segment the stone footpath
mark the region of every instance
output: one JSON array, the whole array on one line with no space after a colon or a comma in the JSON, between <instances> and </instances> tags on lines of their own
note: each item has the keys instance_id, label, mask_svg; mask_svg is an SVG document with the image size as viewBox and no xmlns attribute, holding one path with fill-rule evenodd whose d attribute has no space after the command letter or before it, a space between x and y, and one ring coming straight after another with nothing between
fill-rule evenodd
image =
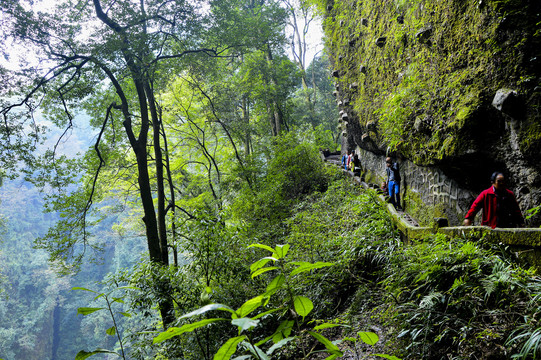
<instances>
[{"instance_id":1,"label":"stone footpath","mask_svg":"<svg viewBox=\"0 0 541 360\"><path fill-rule=\"evenodd\" d=\"M387 209L395 225L400 232L405 241L417 241L422 239L431 234L441 233L449 236L476 239L483 239L491 243L501 245L507 247L516 257L520 262L524 262L541 270L541 228L500 228L492 229L486 226L446 226L446 219L435 219L433 226L429 227L422 227L408 214L402 211L397 211L392 204L388 203L386 199L383 195L379 195L377 199L387 206ZM378 185L365 183L361 177L354 176L353 172L342 169L343 172L348 175L356 182L365 188L378 189ZM334 154L326 156L322 152L322 160L329 164L341 167L341 156Z\"/></svg>"}]
</instances>

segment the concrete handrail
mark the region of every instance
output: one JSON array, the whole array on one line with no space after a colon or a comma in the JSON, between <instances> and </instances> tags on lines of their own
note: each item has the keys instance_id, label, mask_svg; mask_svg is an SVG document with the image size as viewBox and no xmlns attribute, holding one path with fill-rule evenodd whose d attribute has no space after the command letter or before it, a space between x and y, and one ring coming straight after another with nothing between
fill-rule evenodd
<instances>
[{"instance_id":1,"label":"concrete handrail","mask_svg":"<svg viewBox=\"0 0 541 360\"><path fill-rule=\"evenodd\" d=\"M431 234L435 234L439 233L454 237L483 238L488 242L512 247L515 250L519 250L518 254L528 253L528 262L535 265L541 269L541 228L497 228L493 229L486 226L477 226L425 227L415 226L409 222L396 210L392 204L388 203L383 195L379 195L378 199L386 208L392 219L394 224L406 239L411 240L419 240ZM360 177L356 177L353 173L342 168L340 161L323 158L326 163L339 166L343 172L352 177L354 181L366 188L373 188L373 186L362 181Z\"/></svg>"}]
</instances>

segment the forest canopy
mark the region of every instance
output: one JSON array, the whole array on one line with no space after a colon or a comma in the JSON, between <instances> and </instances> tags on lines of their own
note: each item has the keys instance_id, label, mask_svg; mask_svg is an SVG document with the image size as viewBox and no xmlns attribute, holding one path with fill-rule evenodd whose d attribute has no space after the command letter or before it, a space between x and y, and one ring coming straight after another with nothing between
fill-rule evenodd
<instances>
[{"instance_id":1,"label":"forest canopy","mask_svg":"<svg viewBox=\"0 0 541 360\"><path fill-rule=\"evenodd\" d=\"M298 109L304 106L310 118L309 127L329 127L315 112L316 107L332 109L327 96L319 92L318 88L328 88L324 62L314 62L311 81L307 80L306 60L294 62L286 56L287 38L283 30L299 10L307 18L307 5L273 1L215 1L201 2L179 1L63 1L49 6L34 6L33 2L1 0L3 42L22 48L28 56L19 57L6 46L2 48L4 59L20 65L1 68L2 160L3 176L15 177L22 171L26 179L46 191L46 211L60 214L60 220L36 241L37 246L48 251L52 261L66 272L76 269L94 252L103 249L103 241L93 234L93 228L116 211L121 211L128 205L135 219L130 231L143 235L147 243L149 260L158 266L177 265L180 239L186 236L186 229L210 217L219 224L227 203L239 192L256 191L261 174L258 169L270 159L274 138L302 124L292 118L294 100ZM91 141L89 149L77 156L59 151L61 144L69 143L70 135L89 125L94 130L85 137ZM174 321L171 298L160 298L158 302L165 328ZM306 35L307 29L294 29L293 48L299 60L306 57L300 34ZM336 146L334 130L331 126L325 145ZM47 128L57 128L54 139L46 139Z\"/></svg>"}]
</instances>

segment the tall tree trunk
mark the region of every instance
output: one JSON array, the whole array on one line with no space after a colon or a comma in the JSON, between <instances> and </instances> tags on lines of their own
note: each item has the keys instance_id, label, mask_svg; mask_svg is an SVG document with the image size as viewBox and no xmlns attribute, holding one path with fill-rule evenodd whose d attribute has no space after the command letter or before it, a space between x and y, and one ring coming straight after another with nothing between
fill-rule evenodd
<instances>
[{"instance_id":1,"label":"tall tree trunk","mask_svg":"<svg viewBox=\"0 0 541 360\"><path fill-rule=\"evenodd\" d=\"M242 117L244 122L245 130L244 144L245 150L245 158L246 162L249 158L251 149L251 131L250 127L249 108L249 102L248 95L244 94L242 97L242 106L241 104L242 112Z\"/></svg>"},{"instance_id":2,"label":"tall tree trunk","mask_svg":"<svg viewBox=\"0 0 541 360\"><path fill-rule=\"evenodd\" d=\"M120 86L116 86L116 90L122 101L122 109L125 120L123 124L136 158L138 173L139 192L144 214L143 220L145 225L145 229L150 260L161 265L168 265L166 228L165 223L165 197L163 179L163 162L159 137L159 122L154 100L154 96L148 74L137 62L138 57L134 54L124 28L111 19L102 9L100 0L93 0L97 17L115 32L120 38L121 50L129 70L138 98L138 108L141 119L140 131L137 139L133 132L130 113L127 100ZM156 169L158 180L158 215L156 212L149 173L148 155L147 151L148 141L148 134L150 129L149 106L152 117L152 122L154 137L154 155L156 159ZM162 298L159 302L159 307L164 327L165 328L174 321L173 312L173 304L170 298ZM169 286L167 282L156 284L160 291L167 293ZM148 49L141 49L141 53L149 52Z\"/></svg>"},{"instance_id":3,"label":"tall tree trunk","mask_svg":"<svg viewBox=\"0 0 541 360\"><path fill-rule=\"evenodd\" d=\"M161 254L161 263L165 265L169 264L167 237L166 223L164 173L163 155L161 147L161 138L160 134L161 126L161 121L157 111L153 90L148 81L145 85L145 91L150 111L152 121L153 139L153 147L154 151L156 175L157 189L157 217L158 231Z\"/></svg>"},{"instance_id":4,"label":"tall tree trunk","mask_svg":"<svg viewBox=\"0 0 541 360\"><path fill-rule=\"evenodd\" d=\"M267 44L265 53L268 64L271 71L270 80L270 87L272 90L272 94L269 100L268 107L270 106L270 113L273 131L273 135L276 136L280 135L283 121L281 108L275 92L277 82L273 73L272 74L273 66L273 58L271 49L269 44Z\"/></svg>"}]
</instances>

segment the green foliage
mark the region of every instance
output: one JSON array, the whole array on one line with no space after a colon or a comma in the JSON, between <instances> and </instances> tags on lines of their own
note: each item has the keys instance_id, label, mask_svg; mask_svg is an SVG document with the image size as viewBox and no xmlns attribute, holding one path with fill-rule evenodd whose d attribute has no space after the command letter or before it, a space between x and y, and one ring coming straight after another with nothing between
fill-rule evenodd
<instances>
[{"instance_id":1,"label":"green foliage","mask_svg":"<svg viewBox=\"0 0 541 360\"><path fill-rule=\"evenodd\" d=\"M249 220L249 231L255 233L264 243L276 241L276 238L282 236L286 230L283 222L291 213L293 204L314 192L326 191L329 180L328 172L321 160L317 149L309 143L300 141L295 134L291 133L274 139L274 143L268 156L268 162L265 168L265 176L259 179L257 185L258 189L257 194L247 188L242 195L236 199L232 207L234 216L245 221Z\"/></svg>"},{"instance_id":2,"label":"green foliage","mask_svg":"<svg viewBox=\"0 0 541 360\"><path fill-rule=\"evenodd\" d=\"M116 336L118 340L120 348L120 353L100 348L89 352L82 350L76 355L75 360L83 360L89 357L97 354L108 353L114 354L121 358L126 359L124 347L124 341L118 329L119 324L114 312L113 307L115 303L124 304L123 297L112 297L111 295L119 290L138 290L137 288L125 286L123 287L119 287L107 293L100 293L96 291L81 287L75 287L71 290L79 290L89 292L96 294L94 300L102 299L106 302L106 307L97 308L93 307L81 307L77 309L77 315L81 314L84 316L94 313L101 310L108 310L113 326L105 331L108 336ZM131 317L131 314L120 310L119 314L125 317Z\"/></svg>"},{"instance_id":3,"label":"green foliage","mask_svg":"<svg viewBox=\"0 0 541 360\"><path fill-rule=\"evenodd\" d=\"M398 318L403 324L399 337L407 339L409 344L406 348L410 356L430 359L441 358L442 354L451 352L461 354L490 345L476 339L486 339L480 335L489 327L494 334L491 340L497 340L502 344L518 319L511 314L523 312L528 293L527 285L531 272L509 265L492 251L484 249L477 244L465 239L448 239L444 236L429 237L422 242L405 248L393 257L388 276L385 280L386 288L397 301ZM488 317L494 318L490 325L486 322Z\"/></svg>"},{"instance_id":4,"label":"green foliage","mask_svg":"<svg viewBox=\"0 0 541 360\"><path fill-rule=\"evenodd\" d=\"M182 316L181 318L189 318L201 315L211 311L221 310L231 313L231 324L238 329L238 336L228 339L217 352L213 359L229 359L237 350L237 346L242 343L244 347L254 354L255 358L267 358L276 350L297 337L290 337L288 331L288 338L277 337L287 327L291 329L290 320L283 320L276 332L255 344L250 335L240 335L246 333L259 326L263 317L276 312L280 312L284 315L294 310L297 315L293 320L296 328L300 329L306 318L313 310L313 304L310 299L302 295L293 295L291 285L292 279L299 274L315 269L332 266L332 263L318 263L314 264L306 262L301 263L285 261L290 245L278 245L274 248L261 244L253 244L249 247L257 247L270 252L271 256L265 257L251 265L252 279L271 271L277 271L278 275L270 282L264 293L246 301L236 310L222 304L210 304ZM155 337L153 342L158 343L171 338L197 329L218 321L227 321L227 319L219 318L208 318L197 322L184 325L179 328L171 328ZM268 304L271 296L282 290L287 292L287 302L276 308L265 309L254 316L248 317L251 313ZM308 331L311 335L323 344L331 355L343 355L339 349L322 335L316 332ZM260 347L272 339L274 344L265 352L262 351ZM271 261L275 266L265 266Z\"/></svg>"}]
</instances>

